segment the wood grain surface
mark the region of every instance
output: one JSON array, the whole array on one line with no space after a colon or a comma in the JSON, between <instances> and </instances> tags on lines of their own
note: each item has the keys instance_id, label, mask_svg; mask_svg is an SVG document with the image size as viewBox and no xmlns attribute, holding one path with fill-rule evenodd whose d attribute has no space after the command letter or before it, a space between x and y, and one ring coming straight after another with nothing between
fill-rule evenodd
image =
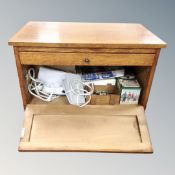
<instances>
[{"instance_id":1,"label":"wood grain surface","mask_svg":"<svg viewBox=\"0 0 175 175\"><path fill-rule=\"evenodd\" d=\"M20 46L34 46L57 47L86 47L119 48L161 48L166 46L166 43L164 42L151 32L142 25L141 24L121 23L86 23L64 22L29 22L18 32L9 40L9 45Z\"/></svg>"},{"instance_id":2,"label":"wood grain surface","mask_svg":"<svg viewBox=\"0 0 175 175\"><path fill-rule=\"evenodd\" d=\"M154 54L115 54L95 53L60 53L40 52L20 52L20 56L21 64L32 65L54 65L69 66L80 65L107 66L135 66L133 65L140 66L150 66L153 64L154 60Z\"/></svg>"},{"instance_id":3,"label":"wood grain surface","mask_svg":"<svg viewBox=\"0 0 175 175\"><path fill-rule=\"evenodd\" d=\"M94 105L84 107L86 108L81 108L69 105L62 105L60 109L57 105L51 104L53 105L28 105L26 109L24 125L25 131L24 135L21 139L20 144L19 151L91 151L114 152L138 152L142 153L147 152L153 152L152 148L148 130L143 107L134 105L118 105L112 106L108 105L101 107L100 105L92 106Z\"/></svg>"}]
</instances>

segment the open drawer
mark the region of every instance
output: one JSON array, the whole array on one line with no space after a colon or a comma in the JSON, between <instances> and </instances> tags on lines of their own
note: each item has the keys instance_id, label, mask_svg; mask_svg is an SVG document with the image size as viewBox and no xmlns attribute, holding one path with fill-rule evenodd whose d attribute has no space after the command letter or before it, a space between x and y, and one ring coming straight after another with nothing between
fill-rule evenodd
<instances>
[{"instance_id":1,"label":"open drawer","mask_svg":"<svg viewBox=\"0 0 175 175\"><path fill-rule=\"evenodd\" d=\"M88 105L84 108L80 108L75 106L68 105L44 104L30 104L26 107L24 124L23 128L19 147L19 151L84 151L107 152L113 152L150 153L153 151L152 148L146 121L144 114L144 109L142 106L132 105L107 105L103 106L97 105Z\"/></svg>"}]
</instances>

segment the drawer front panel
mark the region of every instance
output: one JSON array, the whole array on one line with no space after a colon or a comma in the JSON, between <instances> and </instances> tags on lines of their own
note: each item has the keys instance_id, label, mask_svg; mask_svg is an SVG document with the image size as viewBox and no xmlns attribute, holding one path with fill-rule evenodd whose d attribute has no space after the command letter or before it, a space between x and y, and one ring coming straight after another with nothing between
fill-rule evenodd
<instances>
[{"instance_id":1,"label":"drawer front panel","mask_svg":"<svg viewBox=\"0 0 175 175\"><path fill-rule=\"evenodd\" d=\"M150 138L146 120L144 113L144 109L142 106L114 105L102 105L104 106L96 105L95 107L91 105L87 105L86 108L79 108L75 106L69 105L63 105L59 107L57 104L47 104L39 105L28 105L25 112L25 118L23 128L23 133L20 140L19 151L90 151L109 152L152 153L153 151Z\"/></svg>"},{"instance_id":2,"label":"drawer front panel","mask_svg":"<svg viewBox=\"0 0 175 175\"><path fill-rule=\"evenodd\" d=\"M32 65L64 65L62 66L70 65L68 66L75 65L89 65L89 66L93 65L100 66L124 66L122 65L129 66L151 66L153 63L155 54L116 54L96 53L60 53L52 52L54 53L44 52L20 52L20 58L21 64Z\"/></svg>"}]
</instances>

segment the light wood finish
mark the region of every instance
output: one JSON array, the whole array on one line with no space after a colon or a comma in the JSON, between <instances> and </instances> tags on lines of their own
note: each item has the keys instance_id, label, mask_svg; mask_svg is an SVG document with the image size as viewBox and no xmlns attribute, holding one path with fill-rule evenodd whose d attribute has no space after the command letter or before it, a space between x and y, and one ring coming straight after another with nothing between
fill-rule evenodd
<instances>
[{"instance_id":1,"label":"light wood finish","mask_svg":"<svg viewBox=\"0 0 175 175\"><path fill-rule=\"evenodd\" d=\"M73 106L63 106L60 108L56 105L51 105L28 105L25 112L25 118L24 125L25 131L24 136L25 137L21 138L19 150L22 151L91 151L114 152L153 152L152 148L151 143L149 136L147 125L144 115L144 110L142 106L129 105L103 106L103 108L100 106L86 106L85 108L81 108Z\"/></svg>"},{"instance_id":2,"label":"light wood finish","mask_svg":"<svg viewBox=\"0 0 175 175\"><path fill-rule=\"evenodd\" d=\"M166 43L164 42L143 26L140 24L118 23L82 23L60 22L29 22L13 37L10 39L9 44L15 46L30 46L61 47L81 47L89 48L87 47L94 48L161 48L166 46Z\"/></svg>"},{"instance_id":3,"label":"light wood finish","mask_svg":"<svg viewBox=\"0 0 175 175\"><path fill-rule=\"evenodd\" d=\"M112 105L119 104L120 96L115 94L111 94L109 95L92 95L91 98L90 104L93 105Z\"/></svg>"},{"instance_id":4,"label":"light wood finish","mask_svg":"<svg viewBox=\"0 0 175 175\"><path fill-rule=\"evenodd\" d=\"M108 105L106 104L114 105L119 104L119 102L120 96L115 94L112 94L108 95L103 95L105 96L99 95L92 95L92 98L89 105ZM65 105L70 105L68 101L66 96L60 96L60 97L51 102L49 102L49 104L53 104L58 106ZM48 104L48 102L42 101L39 99L35 97L33 97L30 102L30 104Z\"/></svg>"},{"instance_id":5,"label":"light wood finish","mask_svg":"<svg viewBox=\"0 0 175 175\"><path fill-rule=\"evenodd\" d=\"M118 54L125 53L143 53L141 54L148 53L152 53L152 54L156 53L156 49L127 49L129 48L121 49L123 48L118 49L114 48L113 49L109 48L56 48L48 47L50 48L44 47L19 47L19 51L22 52L51 52L70 53L120 53Z\"/></svg>"},{"instance_id":6,"label":"light wood finish","mask_svg":"<svg viewBox=\"0 0 175 175\"><path fill-rule=\"evenodd\" d=\"M134 67L135 75L141 86L141 91L139 103L140 104L144 106L146 109L146 105L144 101L144 99L147 97L145 96L149 94L145 93L147 92L147 87L148 79L150 72L151 68L150 66L142 67L144 66L140 66L138 67Z\"/></svg>"},{"instance_id":7,"label":"light wood finish","mask_svg":"<svg viewBox=\"0 0 175 175\"><path fill-rule=\"evenodd\" d=\"M49 102L43 101L35 97L32 97L29 104L36 104L34 105L39 104L54 104L58 106L63 105L69 105L69 103L66 96L59 96L61 97L57 98L54 100L48 103Z\"/></svg>"},{"instance_id":8,"label":"light wood finish","mask_svg":"<svg viewBox=\"0 0 175 175\"><path fill-rule=\"evenodd\" d=\"M15 56L16 64L18 74L19 82L21 91L22 101L23 99L23 104L24 108L25 108L30 99L30 96L28 92L26 84L26 80L25 76L27 68L26 68L22 65L20 61L19 52L17 47L14 47L14 52Z\"/></svg>"},{"instance_id":9,"label":"light wood finish","mask_svg":"<svg viewBox=\"0 0 175 175\"><path fill-rule=\"evenodd\" d=\"M107 86L101 85L95 85L94 88L94 93L91 97L90 104L93 105L114 105L119 104L120 96L120 94L119 96L117 90L116 86L110 85L105 85ZM107 95L95 95L98 94L100 92L107 92Z\"/></svg>"},{"instance_id":10,"label":"light wood finish","mask_svg":"<svg viewBox=\"0 0 175 175\"><path fill-rule=\"evenodd\" d=\"M150 91L161 47L166 47L166 43L164 42L140 24L112 23L86 23L54 22L29 22L13 37L10 39L9 44L14 47L17 68L24 108L25 108L24 133L20 141L19 151L93 151L116 152L136 152L147 153L153 151L144 114ZM88 105L83 108L76 107L69 104L66 97L61 97L50 103L39 100L35 98L31 98L27 90L27 83L25 77L27 70L31 65L37 70L40 65L53 66L74 66L78 65L85 66L128 66L127 69L135 70L136 76L142 87L142 92L139 104L144 106L130 105Z\"/></svg>"},{"instance_id":11,"label":"light wood finish","mask_svg":"<svg viewBox=\"0 0 175 175\"><path fill-rule=\"evenodd\" d=\"M114 65L121 66L150 66L153 64L154 58L154 54L115 54L87 53L64 53L34 52L20 52L20 58L21 64L30 65L61 65L66 66L66 65L70 66L75 65L84 65L109 66L116 66Z\"/></svg>"},{"instance_id":12,"label":"light wood finish","mask_svg":"<svg viewBox=\"0 0 175 175\"><path fill-rule=\"evenodd\" d=\"M146 88L142 104L146 109L147 101L148 103L148 99L150 92L151 88L153 79L154 78L154 74L156 69L156 67L158 60L160 52L160 49L157 49L157 53L156 51L154 62L153 65L152 65L150 70L149 73L147 80L147 88Z\"/></svg>"}]
</instances>

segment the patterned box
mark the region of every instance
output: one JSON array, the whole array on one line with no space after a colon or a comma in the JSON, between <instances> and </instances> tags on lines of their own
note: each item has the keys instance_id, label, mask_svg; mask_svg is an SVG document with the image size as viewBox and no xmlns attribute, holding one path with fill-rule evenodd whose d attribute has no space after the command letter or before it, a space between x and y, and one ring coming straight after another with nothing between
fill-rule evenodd
<instances>
[{"instance_id":1,"label":"patterned box","mask_svg":"<svg viewBox=\"0 0 175 175\"><path fill-rule=\"evenodd\" d=\"M123 77L117 79L117 84L120 94L120 104L138 104L141 91L141 89L140 85L136 79L135 78L131 78L127 76Z\"/></svg>"}]
</instances>

